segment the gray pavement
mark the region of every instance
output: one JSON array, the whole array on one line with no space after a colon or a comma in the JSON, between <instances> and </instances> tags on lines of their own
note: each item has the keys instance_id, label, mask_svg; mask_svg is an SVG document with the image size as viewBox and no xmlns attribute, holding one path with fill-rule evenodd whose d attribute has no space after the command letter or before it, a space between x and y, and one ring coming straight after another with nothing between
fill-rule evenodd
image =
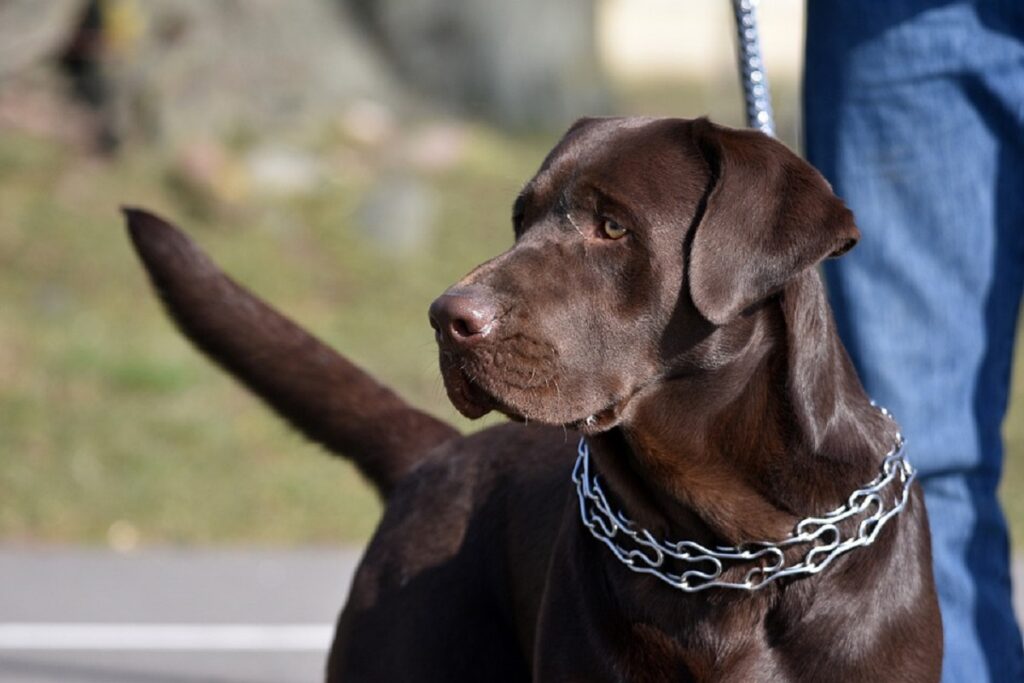
<instances>
[{"instance_id":1,"label":"gray pavement","mask_svg":"<svg viewBox=\"0 0 1024 683\"><path fill-rule=\"evenodd\" d=\"M128 554L70 547L37 547L0 545L0 683L236 683L294 683L320 680L333 623L346 596L360 551L356 549L228 549L224 550L150 549ZM1014 567L1015 585L1024 586L1024 557ZM1024 614L1024 595L1018 590L1015 602L1018 615Z\"/></svg>"},{"instance_id":2,"label":"gray pavement","mask_svg":"<svg viewBox=\"0 0 1024 683\"><path fill-rule=\"evenodd\" d=\"M156 549L126 554L78 548L0 546L0 682L51 683L127 683L216 682L279 683L320 681L330 633L347 594L359 549L229 550ZM82 637L84 631L107 633L99 642ZM166 625L184 626L185 636L166 633ZM62 649L45 649L60 641ZM10 640L28 640L12 647Z\"/></svg>"}]
</instances>

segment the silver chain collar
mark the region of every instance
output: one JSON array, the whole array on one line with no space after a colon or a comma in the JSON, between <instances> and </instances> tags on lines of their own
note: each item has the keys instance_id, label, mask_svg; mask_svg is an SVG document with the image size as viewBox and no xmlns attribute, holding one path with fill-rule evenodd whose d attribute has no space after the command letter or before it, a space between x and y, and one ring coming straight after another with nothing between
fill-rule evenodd
<instances>
[{"instance_id":1,"label":"silver chain collar","mask_svg":"<svg viewBox=\"0 0 1024 683\"><path fill-rule=\"evenodd\" d=\"M584 438L580 439L577 459L572 476L577 488L581 520L593 536L607 546L619 561L634 572L652 575L687 594L715 587L755 591L780 578L813 575L822 571L836 558L854 549L872 544L888 521L904 509L916 472L904 455L904 439L898 432L895 446L886 454L879 475L867 485L854 491L843 506L820 517L809 517L800 521L790 537L778 542L763 541L749 542L736 547L718 547L711 549L692 541L666 541L655 538L651 533L611 507L597 475L590 471L589 449ZM855 536L844 538L839 526L842 522L861 515L867 515L859 522ZM751 565L741 581L731 581L720 578L725 571L742 564ZM799 562L788 564L783 552L799 545L807 545L807 552ZM900 482L899 493L887 500L883 491L893 482ZM892 419L887 410L878 407L884 415Z\"/></svg>"}]
</instances>

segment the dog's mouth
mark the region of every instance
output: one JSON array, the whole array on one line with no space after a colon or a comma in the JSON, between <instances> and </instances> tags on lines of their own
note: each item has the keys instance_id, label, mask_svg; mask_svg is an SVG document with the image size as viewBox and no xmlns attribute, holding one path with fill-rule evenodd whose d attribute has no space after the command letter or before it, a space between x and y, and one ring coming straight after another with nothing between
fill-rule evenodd
<instances>
[{"instance_id":1,"label":"dog's mouth","mask_svg":"<svg viewBox=\"0 0 1024 683\"><path fill-rule=\"evenodd\" d=\"M442 368L442 374L446 391L450 400L454 406L461 414L470 419L480 418L495 409L499 409L499 402L469 377L465 370L452 366Z\"/></svg>"},{"instance_id":2,"label":"dog's mouth","mask_svg":"<svg viewBox=\"0 0 1024 683\"><path fill-rule=\"evenodd\" d=\"M457 410L464 416L470 419L477 419L491 412L496 411L515 421L522 422L530 421L525 415L482 386L480 382L473 379L467 370L452 366L442 368L444 383L449 399Z\"/></svg>"},{"instance_id":3,"label":"dog's mouth","mask_svg":"<svg viewBox=\"0 0 1024 683\"><path fill-rule=\"evenodd\" d=\"M478 381L471 377L465 369L452 365L443 364L442 373L446 390L450 401L461 414L470 419L477 419L492 411L496 411L515 421L522 422L530 421L567 427L585 435L592 435L612 429L620 423L623 410L634 394L610 402L602 409L580 417L553 419L530 410L516 407L487 389Z\"/></svg>"},{"instance_id":4,"label":"dog's mouth","mask_svg":"<svg viewBox=\"0 0 1024 683\"><path fill-rule=\"evenodd\" d=\"M621 410L629 400L630 397L614 402L605 408L586 417L566 425L587 436L603 432L611 429L619 424L621 420Z\"/></svg>"}]
</instances>

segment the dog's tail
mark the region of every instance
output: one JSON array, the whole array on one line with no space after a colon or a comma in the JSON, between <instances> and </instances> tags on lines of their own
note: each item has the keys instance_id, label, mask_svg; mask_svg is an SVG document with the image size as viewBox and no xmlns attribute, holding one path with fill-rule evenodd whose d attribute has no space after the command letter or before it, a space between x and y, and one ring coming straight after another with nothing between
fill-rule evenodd
<instances>
[{"instance_id":1,"label":"dog's tail","mask_svg":"<svg viewBox=\"0 0 1024 683\"><path fill-rule=\"evenodd\" d=\"M179 328L198 348L233 375L312 440L350 458L383 495L433 447L458 435L454 428L414 408L370 376L228 277L182 232L155 215L139 209L124 208L129 234L165 307Z\"/></svg>"}]
</instances>

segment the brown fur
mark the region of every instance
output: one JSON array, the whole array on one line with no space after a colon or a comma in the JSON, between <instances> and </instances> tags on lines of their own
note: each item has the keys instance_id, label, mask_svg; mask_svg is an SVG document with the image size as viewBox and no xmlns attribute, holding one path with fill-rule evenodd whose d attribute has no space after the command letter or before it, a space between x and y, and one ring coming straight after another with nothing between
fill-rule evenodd
<instances>
[{"instance_id":1,"label":"brown fur","mask_svg":"<svg viewBox=\"0 0 1024 683\"><path fill-rule=\"evenodd\" d=\"M524 189L513 210L516 241L511 249L475 269L431 307L446 385L454 405L471 417L499 409L518 422L454 439L447 428L414 410L223 276L180 233L145 213L129 212L133 237L172 315L197 344L313 437L347 453L388 495L384 516L358 571L331 650L327 678L341 681L938 681L941 658L941 624L933 585L925 511L919 488L874 545L844 555L818 576L778 582L754 594L717 590L680 594L651 577L631 573L583 529L570 479L577 431L586 434L596 468L615 503L655 534L713 545L785 538L800 518L832 509L876 474L896 428L871 407L838 340L815 264L852 246L859 237L850 214L815 171L780 144L759 134L677 119L584 119L572 127ZM628 232L612 240L602 226L609 218Z\"/></svg>"}]
</instances>

